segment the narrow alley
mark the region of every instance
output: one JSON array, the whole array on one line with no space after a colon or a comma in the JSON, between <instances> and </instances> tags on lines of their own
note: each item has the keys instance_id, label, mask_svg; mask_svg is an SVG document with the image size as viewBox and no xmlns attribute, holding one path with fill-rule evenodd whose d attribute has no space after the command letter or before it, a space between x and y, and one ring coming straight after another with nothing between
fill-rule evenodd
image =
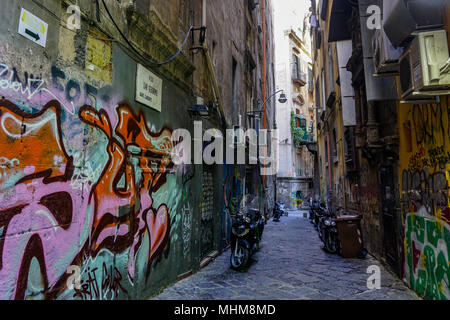
<instances>
[{"instance_id":1,"label":"narrow alley","mask_svg":"<svg viewBox=\"0 0 450 320\"><path fill-rule=\"evenodd\" d=\"M364 260L356 259L345 259L339 256L328 254L321 249L321 241L309 220L303 217L303 211L291 211L288 217L283 217L279 223L271 221L266 225L261 245L261 250L255 254L253 261L246 271L242 272L233 271L230 267L230 250L227 251L198 273L177 283L152 299L159 300L255 300L399 300L410 300L419 299L415 293L406 287L402 281L388 271L373 258L369 256ZM379 265L381 269L381 290L368 290L367 285L367 280L370 275L365 272L370 265Z\"/></svg>"},{"instance_id":2,"label":"narrow alley","mask_svg":"<svg viewBox=\"0 0 450 320\"><path fill-rule=\"evenodd\" d=\"M0 259L0 300L176 300L213 300L256 300L296 300L396 300L450 300L450 0L7 0L0 0ZM314 224L307 218L310 209Z\"/></svg>"}]
</instances>

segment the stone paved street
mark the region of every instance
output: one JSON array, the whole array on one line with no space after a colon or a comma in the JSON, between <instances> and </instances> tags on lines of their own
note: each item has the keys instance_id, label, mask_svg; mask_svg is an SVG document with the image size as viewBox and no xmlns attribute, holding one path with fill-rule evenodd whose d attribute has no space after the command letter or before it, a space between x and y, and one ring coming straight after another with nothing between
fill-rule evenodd
<instances>
[{"instance_id":1,"label":"stone paved street","mask_svg":"<svg viewBox=\"0 0 450 320\"><path fill-rule=\"evenodd\" d=\"M402 300L419 299L415 293L409 289L394 275L389 272L370 256L363 260L357 259L345 259L339 256L328 254L321 249L321 243L316 232L308 219L303 218L303 214L299 211L290 213L288 217L283 217L280 223L269 222L266 226L261 249L253 258L258 261L254 261L246 272L236 272L229 268L230 250L226 252L198 273L173 285L152 299L191 300L215 299L234 300L268 300L311 299L320 300L339 299L352 300L356 299L367 300ZM367 267L375 264L379 265L382 271L381 284L382 288L378 290L368 290L366 283L369 276L366 272Z\"/></svg>"}]
</instances>

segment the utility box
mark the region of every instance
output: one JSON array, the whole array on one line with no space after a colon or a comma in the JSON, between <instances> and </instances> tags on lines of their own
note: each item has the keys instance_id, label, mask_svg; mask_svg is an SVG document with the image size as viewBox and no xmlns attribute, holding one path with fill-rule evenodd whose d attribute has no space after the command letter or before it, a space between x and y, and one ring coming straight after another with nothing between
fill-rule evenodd
<instances>
[{"instance_id":1,"label":"utility box","mask_svg":"<svg viewBox=\"0 0 450 320\"><path fill-rule=\"evenodd\" d=\"M361 233L361 225L362 215L356 216L341 216L338 218L334 219L337 225L339 237L341 243L342 253L343 258L357 258L358 254L363 248Z\"/></svg>"}]
</instances>

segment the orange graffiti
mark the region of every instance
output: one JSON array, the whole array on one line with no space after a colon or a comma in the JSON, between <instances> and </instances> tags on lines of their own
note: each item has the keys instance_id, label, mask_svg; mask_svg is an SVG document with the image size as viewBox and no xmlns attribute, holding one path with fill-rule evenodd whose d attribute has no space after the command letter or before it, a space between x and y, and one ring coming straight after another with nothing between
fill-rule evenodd
<instances>
[{"instance_id":1,"label":"orange graffiti","mask_svg":"<svg viewBox=\"0 0 450 320\"><path fill-rule=\"evenodd\" d=\"M158 133L153 133L148 129L143 114L135 115L127 103L121 103L116 110L119 119L115 131L118 138L114 137L110 119L107 113L103 110L98 111L89 106L82 107L79 113L80 119L86 123L100 129L105 133L109 140L107 151L109 158L99 180L94 186L91 196L95 208L91 248L94 256L103 248L108 248L111 252L118 253L130 247L128 271L130 278L133 278L135 255L144 238L144 234L148 233L149 251L147 269L147 277L150 271L151 261L160 254L167 244L170 227L170 215L166 206L162 205L156 210L152 207L153 203L152 194L158 190L165 182L167 172L174 165L171 161L171 153L173 146L171 139L171 131L165 127Z\"/></svg>"},{"instance_id":2,"label":"orange graffiti","mask_svg":"<svg viewBox=\"0 0 450 320\"><path fill-rule=\"evenodd\" d=\"M6 100L0 100L0 148L2 151L1 156L5 159L9 159L15 164L14 169L23 176L16 183L25 182L37 177L44 177L43 183L60 180L64 181L71 176L72 158L67 155L62 144L62 137L59 126L61 109L60 104L56 101L51 101L45 105L43 109L38 113L34 114L25 113L12 103ZM6 181L6 176L0 176L0 184Z\"/></svg>"}]
</instances>

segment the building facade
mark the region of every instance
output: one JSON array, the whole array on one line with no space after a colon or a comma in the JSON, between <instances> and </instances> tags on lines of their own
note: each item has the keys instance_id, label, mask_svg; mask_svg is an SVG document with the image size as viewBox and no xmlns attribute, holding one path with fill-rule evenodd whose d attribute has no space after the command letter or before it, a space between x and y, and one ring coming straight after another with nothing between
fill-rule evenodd
<instances>
[{"instance_id":1,"label":"building facade","mask_svg":"<svg viewBox=\"0 0 450 320\"><path fill-rule=\"evenodd\" d=\"M450 251L449 206L450 165L449 158L449 97L450 81L448 71L449 16L450 8L447 1L379 1L375 0L343 1L313 0L312 28L315 86L315 104L318 108L318 159L321 200L336 210L342 208L346 214L362 214L363 241L370 253L383 261L421 296L430 299L446 299L450 297L448 264Z\"/></svg>"},{"instance_id":2,"label":"building facade","mask_svg":"<svg viewBox=\"0 0 450 320\"><path fill-rule=\"evenodd\" d=\"M314 155L308 151L307 145L313 145L315 140L315 117L313 100L311 46L309 19L310 13L307 6L295 5L287 6L285 2L281 1L274 4L275 11L276 79L277 89L283 90L288 99L286 103L277 101L276 113L277 127L279 132L277 190L277 200L281 201L286 204L288 208L298 208L313 195L314 162Z\"/></svg>"},{"instance_id":3,"label":"building facade","mask_svg":"<svg viewBox=\"0 0 450 320\"><path fill-rule=\"evenodd\" d=\"M192 154L192 161L176 165L173 158L175 147L184 140L174 138L178 129L187 129L191 134L192 150L219 155L219 147L211 151L212 139L203 139L203 134L239 127L245 129L255 125L246 114L274 90L272 15L271 1L236 0L226 1L89 1L47 1L15 0L3 3L0 26L0 191L1 239L0 298L8 299L146 299L164 287L198 270L228 245L231 215L240 209L243 197L249 194L258 200L260 209L270 210L274 197L273 177L262 178L258 166L194 162L198 154ZM267 104L260 128L273 129L274 104Z\"/></svg>"}]
</instances>

